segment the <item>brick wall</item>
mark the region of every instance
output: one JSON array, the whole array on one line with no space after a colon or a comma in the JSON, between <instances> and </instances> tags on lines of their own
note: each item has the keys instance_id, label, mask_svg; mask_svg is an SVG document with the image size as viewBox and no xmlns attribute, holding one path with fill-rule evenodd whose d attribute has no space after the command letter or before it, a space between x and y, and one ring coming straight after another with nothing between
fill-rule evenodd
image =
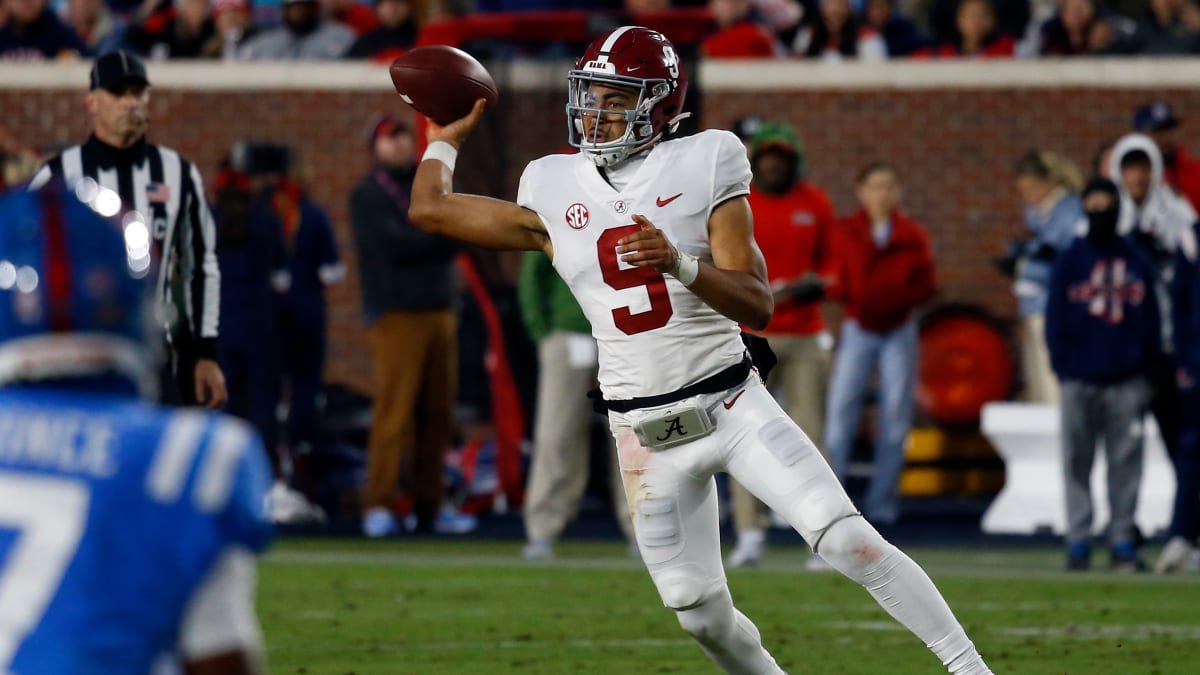
<instances>
[{"instance_id":1,"label":"brick wall","mask_svg":"<svg viewBox=\"0 0 1200 675\"><path fill-rule=\"evenodd\" d=\"M853 178L860 166L879 157L897 164L906 182L906 208L932 231L944 299L981 304L1002 318L1012 317L1015 308L1005 280L991 268L990 259L1002 251L1012 226L1021 220L1010 168L1016 157L1034 146L1060 151L1086 167L1101 141L1124 132L1136 104L1152 96L1167 96L1186 120L1200 120L1200 90L1095 87L985 89L976 84L968 88L912 89L831 88L808 91L722 91L705 96L701 118L704 126L725 127L735 118L753 113L797 124L805 140L812 180L829 191L840 213L854 208ZM346 199L353 185L366 171L369 159L359 133L370 112L402 108L394 95L356 90L298 91L188 90L159 85L152 98L153 140L174 147L198 164L208 178L233 141L242 138L286 142L298 148L312 175L312 196L330 211L350 274L346 283L331 291L329 380L368 388L370 367L360 316L354 249L347 220ZM459 163L463 186L512 198L523 163L564 146L563 87L556 81L544 87L504 93L503 105L492 114ZM78 89L0 86L3 124L29 143L48 148L82 140L90 123Z\"/></svg>"}]
</instances>

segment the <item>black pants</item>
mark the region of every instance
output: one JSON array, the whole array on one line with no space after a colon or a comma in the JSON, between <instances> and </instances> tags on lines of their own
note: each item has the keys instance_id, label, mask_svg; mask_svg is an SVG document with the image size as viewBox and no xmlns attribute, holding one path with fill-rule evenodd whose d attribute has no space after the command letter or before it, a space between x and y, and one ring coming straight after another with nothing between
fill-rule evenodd
<instances>
[{"instance_id":1,"label":"black pants","mask_svg":"<svg viewBox=\"0 0 1200 675\"><path fill-rule=\"evenodd\" d=\"M160 369L160 377L159 402L166 405L182 407L199 405L195 395L195 385L194 368L197 360L186 345L174 345L168 344L163 348L166 356Z\"/></svg>"},{"instance_id":2,"label":"black pants","mask_svg":"<svg viewBox=\"0 0 1200 675\"><path fill-rule=\"evenodd\" d=\"M1179 437L1181 430L1181 397L1177 379L1177 367L1173 356L1164 355L1157 360L1152 369L1151 379L1152 395L1150 406L1169 457L1174 459L1179 449Z\"/></svg>"}]
</instances>

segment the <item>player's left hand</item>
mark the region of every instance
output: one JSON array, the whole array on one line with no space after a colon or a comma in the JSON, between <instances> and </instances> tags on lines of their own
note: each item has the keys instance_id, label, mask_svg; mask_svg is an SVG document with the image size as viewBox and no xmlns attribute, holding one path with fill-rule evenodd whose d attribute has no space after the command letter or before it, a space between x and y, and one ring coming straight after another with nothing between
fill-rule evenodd
<instances>
[{"instance_id":1,"label":"player's left hand","mask_svg":"<svg viewBox=\"0 0 1200 675\"><path fill-rule=\"evenodd\" d=\"M663 273L671 272L678 261L678 252L674 245L668 240L665 234L643 215L633 215L633 221L641 226L640 230L620 239L616 251L623 262L640 267L651 267Z\"/></svg>"},{"instance_id":2,"label":"player's left hand","mask_svg":"<svg viewBox=\"0 0 1200 675\"><path fill-rule=\"evenodd\" d=\"M224 376L217 362L210 359L201 359L196 362L194 370L194 381L196 401L205 407L214 410L222 408L226 404L228 395Z\"/></svg>"}]
</instances>

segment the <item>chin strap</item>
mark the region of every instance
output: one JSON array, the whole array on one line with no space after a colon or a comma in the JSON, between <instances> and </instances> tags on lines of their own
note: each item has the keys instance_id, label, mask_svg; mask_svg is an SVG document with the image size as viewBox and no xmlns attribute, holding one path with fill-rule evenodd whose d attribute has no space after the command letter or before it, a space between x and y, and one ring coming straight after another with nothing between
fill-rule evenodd
<instances>
[{"instance_id":1,"label":"chin strap","mask_svg":"<svg viewBox=\"0 0 1200 675\"><path fill-rule=\"evenodd\" d=\"M692 112L683 112L673 118L667 122L668 129L672 132L676 131L680 122L692 116Z\"/></svg>"}]
</instances>

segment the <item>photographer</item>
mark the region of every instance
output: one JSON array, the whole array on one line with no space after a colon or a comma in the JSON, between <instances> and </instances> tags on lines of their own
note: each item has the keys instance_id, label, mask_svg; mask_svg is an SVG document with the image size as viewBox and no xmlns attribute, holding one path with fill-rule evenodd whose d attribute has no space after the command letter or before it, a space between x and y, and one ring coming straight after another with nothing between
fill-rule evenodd
<instances>
[{"instance_id":1,"label":"photographer","mask_svg":"<svg viewBox=\"0 0 1200 675\"><path fill-rule=\"evenodd\" d=\"M1021 354L1026 400L1031 402L1054 403L1059 399L1058 382L1051 368L1045 341L1045 310L1050 273L1055 257L1072 243L1084 215L1078 193L1083 183L1081 174L1069 161L1051 152L1031 151L1018 160L1015 169L1017 189L1024 205L1024 240L1015 244L1006 270L1014 279L1013 291L1017 298L1021 320Z\"/></svg>"}]
</instances>

